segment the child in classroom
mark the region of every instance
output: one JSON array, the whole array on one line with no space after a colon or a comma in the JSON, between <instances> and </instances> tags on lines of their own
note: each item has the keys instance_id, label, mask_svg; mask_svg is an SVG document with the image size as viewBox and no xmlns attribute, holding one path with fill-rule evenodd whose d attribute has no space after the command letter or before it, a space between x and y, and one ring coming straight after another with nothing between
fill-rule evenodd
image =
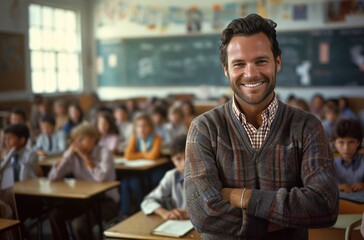
<instances>
[{"instance_id":1,"label":"child in classroom","mask_svg":"<svg viewBox=\"0 0 364 240\"><path fill-rule=\"evenodd\" d=\"M152 121L153 121L156 133L162 138L162 145L165 147L169 146L171 139L169 132L166 128L165 124L167 116L167 111L165 107L160 105L156 105L158 106L154 106L151 112Z\"/></svg>"},{"instance_id":2,"label":"child in classroom","mask_svg":"<svg viewBox=\"0 0 364 240\"><path fill-rule=\"evenodd\" d=\"M57 99L53 104L53 112L55 117L56 125L55 123L55 128L57 131L62 129L62 128L66 123L68 119L67 112L67 106L65 101L61 99Z\"/></svg>"},{"instance_id":3,"label":"child in classroom","mask_svg":"<svg viewBox=\"0 0 364 240\"><path fill-rule=\"evenodd\" d=\"M41 171L38 163L38 159L36 153L32 149L26 148L26 144L28 140L29 136L29 128L24 124L20 123L18 124L9 125L5 130L4 133L5 150L2 156L2 169L4 169L8 166L13 168L13 174L14 182L21 181L28 179L34 178L40 175Z\"/></svg>"},{"instance_id":4,"label":"child in classroom","mask_svg":"<svg viewBox=\"0 0 364 240\"><path fill-rule=\"evenodd\" d=\"M182 109L184 118L184 122L186 129L189 129L191 123L196 116L197 116L194 104L193 103L191 100L183 100L181 104Z\"/></svg>"},{"instance_id":5,"label":"child in classroom","mask_svg":"<svg viewBox=\"0 0 364 240\"><path fill-rule=\"evenodd\" d=\"M327 137L328 135L329 140L331 140L333 134L333 130L340 116L339 109L337 104L335 100L327 100L325 104L323 109L324 119L322 120L322 124L326 133Z\"/></svg>"},{"instance_id":6,"label":"child in classroom","mask_svg":"<svg viewBox=\"0 0 364 240\"><path fill-rule=\"evenodd\" d=\"M65 133L61 130L56 132L56 121L52 114L46 114L41 117L40 124L41 134L37 138L36 143L34 149L36 150L37 154L40 158L44 158L50 156L59 155L63 153L66 149L67 142Z\"/></svg>"},{"instance_id":7,"label":"child in classroom","mask_svg":"<svg viewBox=\"0 0 364 240\"><path fill-rule=\"evenodd\" d=\"M171 150L171 158L175 168L168 171L166 173L156 188L146 196L141 204L141 208L143 212L147 215L154 213L160 216L164 219L172 219L179 220L188 219L188 215L186 209L186 200L184 194L183 182L184 180L185 154L186 139L186 135L180 135L172 142L170 146Z\"/></svg>"},{"instance_id":8,"label":"child in classroom","mask_svg":"<svg viewBox=\"0 0 364 240\"><path fill-rule=\"evenodd\" d=\"M134 123L134 132L129 141L129 143L125 150L124 157L129 160L145 159L154 160L159 159L162 141L161 137L156 134L155 135L153 122L148 114L140 112L135 116ZM135 207L139 208L141 202L144 196L144 191L143 184L147 188L155 187L163 176L165 171L161 168L155 168L147 173L146 175L140 176L125 176L122 178L121 191L121 216L124 217L128 216L134 212L131 208Z\"/></svg>"},{"instance_id":9,"label":"child in classroom","mask_svg":"<svg viewBox=\"0 0 364 240\"><path fill-rule=\"evenodd\" d=\"M184 121L184 117L183 112L181 107L176 105L172 105L169 109L168 114L168 118L169 122L166 125L166 127L169 132L172 142L177 136L188 133L187 132L187 128L185 126Z\"/></svg>"},{"instance_id":10,"label":"child in classroom","mask_svg":"<svg viewBox=\"0 0 364 240\"><path fill-rule=\"evenodd\" d=\"M348 192L348 193L353 192L364 190L364 156L359 153L363 137L363 133L359 121L351 119L340 119L336 125L333 132L333 137L334 145L340 156L334 159L334 165L339 181L339 191Z\"/></svg>"},{"instance_id":11,"label":"child in classroom","mask_svg":"<svg viewBox=\"0 0 364 240\"><path fill-rule=\"evenodd\" d=\"M127 107L124 105L118 105L114 110L113 115L114 113L115 122L119 130L119 141L118 146L117 148L118 152L123 153L127 145L128 141L132 134L133 130L133 125L129 120L129 115Z\"/></svg>"},{"instance_id":12,"label":"child in classroom","mask_svg":"<svg viewBox=\"0 0 364 240\"><path fill-rule=\"evenodd\" d=\"M83 112L81 108L78 104L70 104L68 108L68 119L66 123L64 125L62 129L67 135L68 136L71 132L72 129L83 121Z\"/></svg>"},{"instance_id":13,"label":"child in classroom","mask_svg":"<svg viewBox=\"0 0 364 240\"><path fill-rule=\"evenodd\" d=\"M111 153L108 149L97 145L99 134L96 128L89 123L85 122L73 128L71 135L71 144L67 150L59 160L55 164L52 168L48 176L51 181L54 181L62 179L70 174L74 175L74 178L93 182L99 182L112 181L116 179L113 157ZM52 210L49 216L52 231L55 239L59 240L70 239L65 220L71 220L73 232L77 239L92 239L92 229L87 228L87 215L82 211L83 207L65 205L64 207ZM101 204L103 219L108 220L118 215L118 208L119 194L116 188L104 193L106 194L97 201ZM96 224L96 220L94 216L92 219L92 226ZM89 215L94 213L90 210Z\"/></svg>"},{"instance_id":14,"label":"child in classroom","mask_svg":"<svg viewBox=\"0 0 364 240\"><path fill-rule=\"evenodd\" d=\"M113 153L117 153L117 148L119 141L119 131L112 116L110 113L104 112L100 112L97 116L96 123L98 131L100 135L100 138L97 145L102 146L108 149Z\"/></svg>"},{"instance_id":15,"label":"child in classroom","mask_svg":"<svg viewBox=\"0 0 364 240\"><path fill-rule=\"evenodd\" d=\"M154 125L152 120L148 114L144 113L139 113L134 120L134 132L130 138L128 145L125 150L125 154L124 157L129 160L142 159L146 159L155 160L159 158L162 141L161 137L154 132Z\"/></svg>"}]
</instances>

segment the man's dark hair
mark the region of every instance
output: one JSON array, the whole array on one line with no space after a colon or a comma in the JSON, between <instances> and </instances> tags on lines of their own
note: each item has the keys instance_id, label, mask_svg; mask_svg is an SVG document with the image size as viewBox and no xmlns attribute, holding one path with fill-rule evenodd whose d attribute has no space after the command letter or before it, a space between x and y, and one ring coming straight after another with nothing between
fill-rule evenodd
<instances>
[{"instance_id":1,"label":"man's dark hair","mask_svg":"<svg viewBox=\"0 0 364 240\"><path fill-rule=\"evenodd\" d=\"M333 138L334 140L338 138L353 138L358 140L359 144L359 148L361 147L361 143L363 138L363 134L360 123L359 121L351 119L342 119L337 122L337 123L334 128L333 133Z\"/></svg>"},{"instance_id":2,"label":"man's dark hair","mask_svg":"<svg viewBox=\"0 0 364 240\"><path fill-rule=\"evenodd\" d=\"M262 17L256 14L251 14L244 18L239 18L234 20L223 30L221 38L220 53L220 60L223 66L228 66L227 59L227 47L233 37L238 36L247 36L255 34L262 32L267 36L271 44L271 48L275 59L281 55L281 50L279 46L278 42L276 38L276 31L275 29L277 25L275 22L269 19L262 18Z\"/></svg>"},{"instance_id":3,"label":"man's dark hair","mask_svg":"<svg viewBox=\"0 0 364 240\"><path fill-rule=\"evenodd\" d=\"M185 151L186 145L187 134L184 134L177 136L172 142L170 146L171 151L171 155L172 157L177 154L186 152Z\"/></svg>"},{"instance_id":4,"label":"man's dark hair","mask_svg":"<svg viewBox=\"0 0 364 240\"><path fill-rule=\"evenodd\" d=\"M15 108L13 109L12 109L10 113L14 114L19 115L24 119L25 122L26 118L26 115L24 110L19 108Z\"/></svg>"},{"instance_id":5,"label":"man's dark hair","mask_svg":"<svg viewBox=\"0 0 364 240\"><path fill-rule=\"evenodd\" d=\"M49 123L53 126L55 126L56 123L55 118L52 114L46 113L48 114L44 114L41 118L40 120L41 122L45 122Z\"/></svg>"},{"instance_id":6,"label":"man's dark hair","mask_svg":"<svg viewBox=\"0 0 364 240\"><path fill-rule=\"evenodd\" d=\"M9 125L6 129L5 127L4 133L7 134L13 134L18 137L20 138L23 137L25 138L25 141L24 146L27 141L30 135L29 129L25 124L21 123L17 124Z\"/></svg>"}]
</instances>

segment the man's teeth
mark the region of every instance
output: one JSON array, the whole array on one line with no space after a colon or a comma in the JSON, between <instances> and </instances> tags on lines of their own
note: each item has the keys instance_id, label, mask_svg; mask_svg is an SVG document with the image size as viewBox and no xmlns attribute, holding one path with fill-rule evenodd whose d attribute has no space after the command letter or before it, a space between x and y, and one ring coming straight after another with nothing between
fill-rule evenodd
<instances>
[{"instance_id":1,"label":"man's teeth","mask_svg":"<svg viewBox=\"0 0 364 240\"><path fill-rule=\"evenodd\" d=\"M261 81L260 83L250 84L242 84L246 87L253 88L261 85L262 83Z\"/></svg>"}]
</instances>

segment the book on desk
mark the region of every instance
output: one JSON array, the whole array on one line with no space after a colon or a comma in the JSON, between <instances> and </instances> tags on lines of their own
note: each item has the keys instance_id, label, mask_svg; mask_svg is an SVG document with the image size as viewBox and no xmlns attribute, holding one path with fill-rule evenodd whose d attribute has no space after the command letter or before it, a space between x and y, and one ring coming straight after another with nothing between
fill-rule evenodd
<instances>
[{"instance_id":1,"label":"book on desk","mask_svg":"<svg viewBox=\"0 0 364 240\"><path fill-rule=\"evenodd\" d=\"M360 191L358 192L354 192L350 193L342 192L338 193L340 194L340 198L346 200L361 204L363 204L364 202L364 191Z\"/></svg>"},{"instance_id":2,"label":"book on desk","mask_svg":"<svg viewBox=\"0 0 364 240\"><path fill-rule=\"evenodd\" d=\"M156 235L174 237L181 237L183 236L190 231L193 227L193 226L190 220L168 220L158 226L154 229L153 228L152 234Z\"/></svg>"}]
</instances>

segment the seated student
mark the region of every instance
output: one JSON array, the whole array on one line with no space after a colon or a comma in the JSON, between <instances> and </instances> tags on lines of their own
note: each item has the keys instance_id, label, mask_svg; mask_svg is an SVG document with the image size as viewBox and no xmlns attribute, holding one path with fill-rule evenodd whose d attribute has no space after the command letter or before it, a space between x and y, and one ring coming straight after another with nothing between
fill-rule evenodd
<instances>
[{"instance_id":1,"label":"seated student","mask_svg":"<svg viewBox=\"0 0 364 240\"><path fill-rule=\"evenodd\" d=\"M61 154L66 150L66 134L62 131L56 131L55 126L56 122L53 116L49 114L46 114L41 117L40 124L41 134L37 138L36 143L34 149L36 150L38 157L44 157L56 155Z\"/></svg>"},{"instance_id":2,"label":"seated student","mask_svg":"<svg viewBox=\"0 0 364 240\"><path fill-rule=\"evenodd\" d=\"M83 121L83 112L81 108L78 104L70 104L68 108L68 119L64 126L63 126L62 130L68 135L70 134L72 129Z\"/></svg>"},{"instance_id":3,"label":"seated student","mask_svg":"<svg viewBox=\"0 0 364 240\"><path fill-rule=\"evenodd\" d=\"M114 121L114 120L110 114L105 112L102 112L98 114L96 121L97 128L100 135L100 138L97 145L102 146L108 149L113 153L117 152L117 148L119 141L119 131Z\"/></svg>"},{"instance_id":4,"label":"seated student","mask_svg":"<svg viewBox=\"0 0 364 240\"><path fill-rule=\"evenodd\" d=\"M162 140L161 137L155 134L153 123L148 114L144 113L140 113L135 116L134 125L134 133L131 137L128 145L125 150L124 157L129 160L142 159L148 159L155 160L159 158L160 154ZM153 187L157 185L164 174L164 169L159 168L155 168L143 176L136 177L132 176L123 177L121 187L121 214L124 216L128 216L133 212L132 207L134 202L138 208L139 207L144 195L143 185L147 185L147 187Z\"/></svg>"},{"instance_id":5,"label":"seated student","mask_svg":"<svg viewBox=\"0 0 364 240\"><path fill-rule=\"evenodd\" d=\"M29 137L29 131L28 127L24 124L20 123L20 124L9 125L4 131L5 151L3 159L8 159L7 166L13 168L13 172L14 182L34 178L41 174L40 168L38 164L38 159L36 153L32 149L26 148L26 144Z\"/></svg>"},{"instance_id":6,"label":"seated student","mask_svg":"<svg viewBox=\"0 0 364 240\"><path fill-rule=\"evenodd\" d=\"M186 200L184 194L183 182L184 180L185 154L186 139L186 135L179 135L171 144L171 158L175 168L166 172L163 178L160 182L158 186L150 193L146 196L141 204L141 209L146 215L154 213L161 216L164 219L177 219L179 220L188 219L188 215L186 209Z\"/></svg>"},{"instance_id":7,"label":"seated student","mask_svg":"<svg viewBox=\"0 0 364 240\"><path fill-rule=\"evenodd\" d=\"M152 119L156 133L157 134L161 137L163 142L162 144L163 146L167 146L170 144L171 138L168 130L166 129L165 124L167 116L167 112L164 106L158 106L160 105L156 106L152 109L151 114Z\"/></svg>"},{"instance_id":8,"label":"seated student","mask_svg":"<svg viewBox=\"0 0 364 240\"><path fill-rule=\"evenodd\" d=\"M127 147L126 147L124 155L126 159L132 160L137 159L148 159L155 160L159 158L160 154L162 140L161 137L154 132L154 126L152 121L150 117L145 113L139 113L134 120L134 132L130 139Z\"/></svg>"},{"instance_id":9,"label":"seated student","mask_svg":"<svg viewBox=\"0 0 364 240\"><path fill-rule=\"evenodd\" d=\"M10 111L9 122L10 125L15 124L22 123L26 125L29 129L30 133L30 135L26 144L27 149L32 147L32 142L33 142L31 129L29 128L30 124L27 120L26 115L24 110L19 108L15 108Z\"/></svg>"},{"instance_id":10,"label":"seated student","mask_svg":"<svg viewBox=\"0 0 364 240\"><path fill-rule=\"evenodd\" d=\"M71 133L71 138L72 142L70 146L60 159L52 168L48 176L51 181L59 180L70 174L71 174L77 179L95 182L114 181L116 177L113 158L111 152L107 149L97 145L99 134L94 126L88 123L82 123L73 129ZM91 229L87 229L87 223L86 214L80 210L84 208L77 206L70 207L65 206L64 208L53 210L50 214L50 221L54 239L69 239L65 220L72 220L72 226L76 239L90 239ZM105 193L105 196L97 201L101 204L103 219L110 219L118 214L118 209L117 204L119 200L119 195L117 189L112 189ZM95 225L94 221L90 224Z\"/></svg>"},{"instance_id":11,"label":"seated student","mask_svg":"<svg viewBox=\"0 0 364 240\"><path fill-rule=\"evenodd\" d=\"M196 116L196 112L195 107L192 102L193 101L187 100L186 100L182 102L182 105L181 105L184 118L184 122L186 129L189 129L189 127L192 121Z\"/></svg>"},{"instance_id":12,"label":"seated student","mask_svg":"<svg viewBox=\"0 0 364 240\"><path fill-rule=\"evenodd\" d=\"M333 133L334 128L339 118L339 110L337 104L334 100L328 100L325 104L323 111L324 115L324 120L322 120L322 124L326 133L327 137L328 135L329 140L331 140Z\"/></svg>"},{"instance_id":13,"label":"seated student","mask_svg":"<svg viewBox=\"0 0 364 240\"><path fill-rule=\"evenodd\" d=\"M357 119L357 117L356 115L350 107L348 98L344 97L340 97L338 101L339 101L338 104L340 112L340 118L344 118Z\"/></svg>"},{"instance_id":14,"label":"seated student","mask_svg":"<svg viewBox=\"0 0 364 240\"><path fill-rule=\"evenodd\" d=\"M169 109L168 113L168 117L169 123L166 124L166 127L170 134L172 142L177 136L188 133L187 132L187 129L184 124L184 116L181 107L177 106L171 106Z\"/></svg>"},{"instance_id":15,"label":"seated student","mask_svg":"<svg viewBox=\"0 0 364 240\"><path fill-rule=\"evenodd\" d=\"M325 102L325 100L323 96L319 93L315 93L311 98L310 105L310 109L312 114L316 116L318 119L322 120L323 118L323 109Z\"/></svg>"},{"instance_id":16,"label":"seated student","mask_svg":"<svg viewBox=\"0 0 364 240\"><path fill-rule=\"evenodd\" d=\"M341 156L334 160L334 165L339 181L339 190L346 192L354 192L364 190L364 156L357 152L360 149L363 136L362 130L358 121L351 119L340 119L334 129L333 136L334 146Z\"/></svg>"},{"instance_id":17,"label":"seated student","mask_svg":"<svg viewBox=\"0 0 364 240\"><path fill-rule=\"evenodd\" d=\"M61 130L62 128L66 123L68 119L67 112L67 106L65 101L61 99L57 100L53 103L53 111L55 118L56 123L55 126L55 130Z\"/></svg>"},{"instance_id":18,"label":"seated student","mask_svg":"<svg viewBox=\"0 0 364 240\"><path fill-rule=\"evenodd\" d=\"M133 125L129 120L129 116L127 107L124 105L118 105L114 110L113 115L114 113L115 122L119 130L119 143L117 148L118 152L124 152L125 149L127 145L128 141L132 134L133 129Z\"/></svg>"}]
</instances>

